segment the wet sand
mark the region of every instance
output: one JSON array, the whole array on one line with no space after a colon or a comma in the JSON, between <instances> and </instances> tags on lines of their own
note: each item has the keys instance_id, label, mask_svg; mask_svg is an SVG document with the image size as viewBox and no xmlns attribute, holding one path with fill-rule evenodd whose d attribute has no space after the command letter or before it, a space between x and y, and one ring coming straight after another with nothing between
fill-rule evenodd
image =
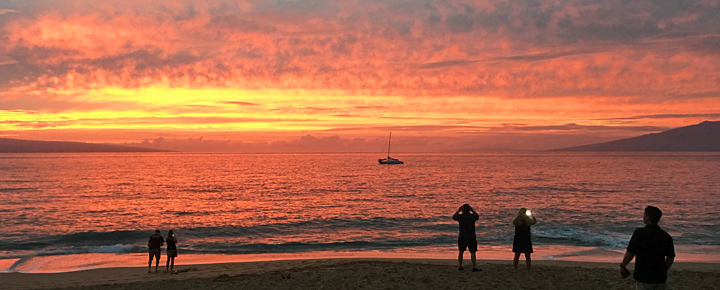
<instances>
[{"instance_id":1,"label":"wet sand","mask_svg":"<svg viewBox=\"0 0 720 290\"><path fill-rule=\"evenodd\" d=\"M469 258L463 271L457 269L455 259L405 259L359 258L355 259L320 259L264 261L176 266L177 274L166 273L163 264L158 273L147 274L147 267L106 268L62 273L41 274L11 273L0 274L1 289L110 289L190 289L194 290L209 289L604 289L636 289L632 278L620 279L617 263L594 263L566 261L534 261L531 274L524 270L523 259L519 270L514 271L511 260L478 260L481 272L470 272ZM669 274L669 289L716 289L720 283L720 263L675 263Z\"/></svg>"}]
</instances>

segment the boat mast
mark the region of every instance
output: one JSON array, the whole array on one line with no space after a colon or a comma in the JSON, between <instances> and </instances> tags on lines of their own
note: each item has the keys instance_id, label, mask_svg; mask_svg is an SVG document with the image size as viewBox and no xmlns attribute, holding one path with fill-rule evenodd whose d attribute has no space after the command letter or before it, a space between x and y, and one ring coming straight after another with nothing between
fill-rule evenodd
<instances>
[{"instance_id":1,"label":"boat mast","mask_svg":"<svg viewBox=\"0 0 720 290\"><path fill-rule=\"evenodd\" d=\"M389 154L390 150L391 138L391 131L390 133L388 145L388 154L387 156L389 161L390 157Z\"/></svg>"}]
</instances>

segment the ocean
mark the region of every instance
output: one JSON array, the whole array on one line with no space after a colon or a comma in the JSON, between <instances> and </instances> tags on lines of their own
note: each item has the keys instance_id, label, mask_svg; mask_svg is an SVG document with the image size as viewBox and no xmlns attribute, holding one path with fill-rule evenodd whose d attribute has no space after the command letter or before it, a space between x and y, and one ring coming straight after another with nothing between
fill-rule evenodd
<instances>
[{"instance_id":1,"label":"ocean","mask_svg":"<svg viewBox=\"0 0 720 290\"><path fill-rule=\"evenodd\" d=\"M511 223L520 207L531 208L539 222L532 229L536 260L569 257L582 261L600 253L612 253L612 259L621 256L634 229L642 226L643 207L652 204L664 211L660 225L673 236L679 259L720 262L720 153L568 153L546 152L539 153L487 154L398 154L404 165L378 165L378 154L218 154L168 153L0 154L0 272L52 272L111 266L93 259L118 259L136 266L147 266L147 240L155 229L174 231L178 239L179 262L192 256L241 261L246 257L277 257L358 256L365 252L383 256L419 257L429 253L456 257L457 223L450 218L461 204L468 203L481 215L476 230L481 250L509 258L514 229Z\"/></svg>"}]
</instances>

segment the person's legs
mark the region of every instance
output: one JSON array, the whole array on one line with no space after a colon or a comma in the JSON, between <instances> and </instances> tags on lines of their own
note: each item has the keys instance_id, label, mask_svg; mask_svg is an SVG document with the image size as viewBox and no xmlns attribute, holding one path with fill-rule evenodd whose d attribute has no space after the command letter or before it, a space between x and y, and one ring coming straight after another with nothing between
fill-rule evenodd
<instances>
[{"instance_id":1,"label":"person's legs","mask_svg":"<svg viewBox=\"0 0 720 290\"><path fill-rule=\"evenodd\" d=\"M459 250L458 259L458 266L461 271L463 268L463 258L464 252L463 250Z\"/></svg>"},{"instance_id":2,"label":"person's legs","mask_svg":"<svg viewBox=\"0 0 720 290\"><path fill-rule=\"evenodd\" d=\"M159 264L160 256L161 256L159 250L158 251L156 254L155 259L156 263L155 272L157 272Z\"/></svg>"},{"instance_id":3,"label":"person's legs","mask_svg":"<svg viewBox=\"0 0 720 290\"><path fill-rule=\"evenodd\" d=\"M514 269L517 270L519 262L519 258L521 253L517 252L513 253L515 254L514 256L513 263Z\"/></svg>"},{"instance_id":4,"label":"person's legs","mask_svg":"<svg viewBox=\"0 0 720 290\"><path fill-rule=\"evenodd\" d=\"M149 256L148 269L148 273L151 273L151 267L153 259L155 256L155 249L149 249Z\"/></svg>"},{"instance_id":5,"label":"person's legs","mask_svg":"<svg viewBox=\"0 0 720 290\"><path fill-rule=\"evenodd\" d=\"M458 268L459 270L463 270L463 260L464 252L468 247L468 243L467 239L462 237L458 237L458 251L459 249L458 258Z\"/></svg>"},{"instance_id":6,"label":"person's legs","mask_svg":"<svg viewBox=\"0 0 720 290\"><path fill-rule=\"evenodd\" d=\"M175 257L171 257L173 258L170 258L170 270L172 273L174 265L174 261Z\"/></svg>"},{"instance_id":7,"label":"person's legs","mask_svg":"<svg viewBox=\"0 0 720 290\"><path fill-rule=\"evenodd\" d=\"M166 260L166 272L170 270L170 261L172 258L168 256Z\"/></svg>"},{"instance_id":8,"label":"person's legs","mask_svg":"<svg viewBox=\"0 0 720 290\"><path fill-rule=\"evenodd\" d=\"M530 271L531 267L531 253L525 253L526 262L527 270Z\"/></svg>"},{"instance_id":9,"label":"person's legs","mask_svg":"<svg viewBox=\"0 0 720 290\"><path fill-rule=\"evenodd\" d=\"M470 252L471 256L472 268L473 271L478 271L478 269L476 263L477 242L477 240L473 238L469 242L468 248Z\"/></svg>"}]
</instances>

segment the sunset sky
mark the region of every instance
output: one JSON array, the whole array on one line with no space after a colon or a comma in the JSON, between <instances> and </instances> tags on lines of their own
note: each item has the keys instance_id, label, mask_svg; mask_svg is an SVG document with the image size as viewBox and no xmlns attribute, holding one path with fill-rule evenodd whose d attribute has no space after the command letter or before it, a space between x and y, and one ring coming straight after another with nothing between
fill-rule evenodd
<instances>
[{"instance_id":1,"label":"sunset sky","mask_svg":"<svg viewBox=\"0 0 720 290\"><path fill-rule=\"evenodd\" d=\"M206 1L160 0L154 1L0 0L0 138L120 143L171 142L227 141L248 144L278 142L289 147L306 143L332 151L346 149L354 142L374 151L391 130L399 151L546 149L626 138L720 118L720 0L673 1L595 0L492 1L450 0L419 1L343 0Z\"/></svg>"}]
</instances>

